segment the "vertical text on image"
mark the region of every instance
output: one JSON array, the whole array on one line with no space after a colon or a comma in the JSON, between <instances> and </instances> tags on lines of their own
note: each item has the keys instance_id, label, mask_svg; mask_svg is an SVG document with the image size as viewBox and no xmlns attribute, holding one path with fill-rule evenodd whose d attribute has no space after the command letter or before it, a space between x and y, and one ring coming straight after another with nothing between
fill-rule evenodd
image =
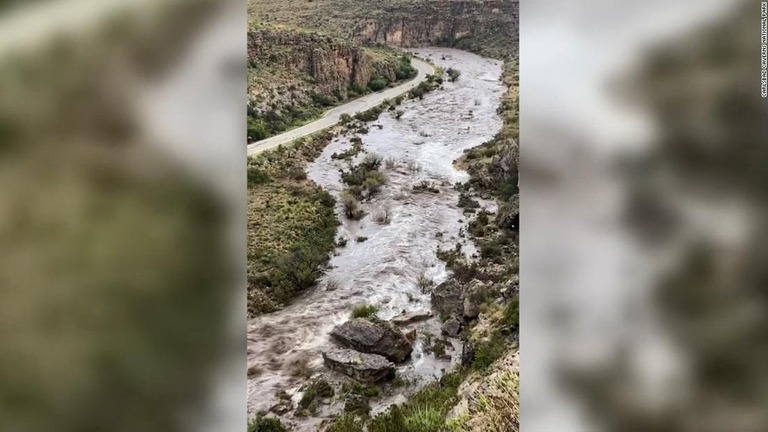
<instances>
[{"instance_id":1,"label":"vertical text on image","mask_svg":"<svg viewBox=\"0 0 768 432\"><path fill-rule=\"evenodd\" d=\"M761 82L761 97L766 98L768 97L768 2L761 2L761 45L760 52L761 58L760 62L761 68L760 72Z\"/></svg>"}]
</instances>

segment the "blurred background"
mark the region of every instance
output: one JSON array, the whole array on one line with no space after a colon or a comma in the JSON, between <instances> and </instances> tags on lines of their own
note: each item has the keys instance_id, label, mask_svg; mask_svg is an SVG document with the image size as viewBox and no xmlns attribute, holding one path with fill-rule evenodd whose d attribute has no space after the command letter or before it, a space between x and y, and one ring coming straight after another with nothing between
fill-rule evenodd
<instances>
[{"instance_id":1,"label":"blurred background","mask_svg":"<svg viewBox=\"0 0 768 432\"><path fill-rule=\"evenodd\" d=\"M760 96L760 1L583 1L541 0L521 3L521 385L521 431L768 431L768 276L765 253L768 188L768 104Z\"/></svg>"},{"instance_id":2,"label":"blurred background","mask_svg":"<svg viewBox=\"0 0 768 432\"><path fill-rule=\"evenodd\" d=\"M245 153L241 144L245 139L245 3L238 0L53 0L0 2L0 334L0 431L242 431L246 430L245 357Z\"/></svg>"}]
</instances>

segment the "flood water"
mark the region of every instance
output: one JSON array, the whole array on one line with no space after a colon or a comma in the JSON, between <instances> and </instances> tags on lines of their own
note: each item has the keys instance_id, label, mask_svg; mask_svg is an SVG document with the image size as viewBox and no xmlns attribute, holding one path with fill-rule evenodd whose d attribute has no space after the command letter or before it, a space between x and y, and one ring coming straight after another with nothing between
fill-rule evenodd
<instances>
[{"instance_id":1,"label":"flood water","mask_svg":"<svg viewBox=\"0 0 768 432\"><path fill-rule=\"evenodd\" d=\"M297 401L300 397L299 389L306 379L291 376L297 365L304 365L331 382L346 379L324 368L320 352L334 344L328 336L333 327L346 321L355 304L376 304L379 318L389 319L405 311L430 310L430 297L418 285L419 278L428 278L438 285L449 277L444 264L436 255L437 248L453 249L458 241L469 257L475 252L474 245L460 233L468 219L457 205L459 196L453 184L468 180L467 174L454 168L453 163L465 150L491 139L502 126L497 111L504 88L500 80L502 63L461 51L442 48L430 48L411 51L445 69L452 67L462 73L454 84L446 79L443 89L433 91L420 100L407 100L397 109L405 112L399 120L392 112L384 111L377 121L368 124L369 133L360 136L365 151L357 157L356 163L367 154L377 154L387 161L380 169L388 176L388 182L377 196L362 205L367 214L360 222L342 218L337 236L347 239L347 245L336 250L328 271L317 286L280 311L251 319L248 324L248 365L257 367L261 373L248 380L248 409L250 417L260 410L266 411L277 402L276 392L283 389ZM404 331L417 330L417 336L411 359L398 366L398 375L407 379L409 386L393 390L371 404L375 413L402 399L405 394L438 377L460 360L461 346L459 340L452 340L451 359L438 359L422 350L426 333L440 337L440 321L432 319L404 327ZM331 159L332 153L340 153L351 147L352 134L335 138L308 168L308 177L338 198L343 188L339 171L348 167L347 161ZM290 412L285 419L297 431L312 431L323 418L344 407L338 403L321 408L316 418L295 418ZM429 182L439 193L414 191L413 186ZM390 224L377 223L374 216L385 210L390 214ZM343 214L340 203L337 213Z\"/></svg>"}]
</instances>

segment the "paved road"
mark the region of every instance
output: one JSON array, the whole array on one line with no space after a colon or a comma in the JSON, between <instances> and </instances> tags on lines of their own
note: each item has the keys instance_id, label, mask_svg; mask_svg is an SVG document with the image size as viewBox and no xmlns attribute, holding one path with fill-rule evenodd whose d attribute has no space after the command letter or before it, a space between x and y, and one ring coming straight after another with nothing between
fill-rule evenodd
<instances>
[{"instance_id":1,"label":"paved road","mask_svg":"<svg viewBox=\"0 0 768 432\"><path fill-rule=\"evenodd\" d=\"M338 123L342 114L354 115L359 112L368 110L380 104L387 99L392 99L411 90L425 80L428 75L435 73L434 68L427 63L413 57L410 64L418 70L418 75L413 79L399 86L364 96L326 112L322 118L303 126L266 139L252 143L247 146L247 155L253 155L325 129Z\"/></svg>"}]
</instances>

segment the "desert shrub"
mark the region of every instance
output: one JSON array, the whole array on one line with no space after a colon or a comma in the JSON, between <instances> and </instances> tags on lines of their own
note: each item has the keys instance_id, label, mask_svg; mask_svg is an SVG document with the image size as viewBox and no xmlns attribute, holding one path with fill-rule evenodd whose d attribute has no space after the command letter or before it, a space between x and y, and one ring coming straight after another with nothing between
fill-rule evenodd
<instances>
[{"instance_id":1,"label":"desert shrub","mask_svg":"<svg viewBox=\"0 0 768 432\"><path fill-rule=\"evenodd\" d=\"M501 322L502 325L512 328L516 328L519 327L519 298L515 297L510 300L504 310L503 318Z\"/></svg>"},{"instance_id":2,"label":"desert shrub","mask_svg":"<svg viewBox=\"0 0 768 432\"><path fill-rule=\"evenodd\" d=\"M441 338L436 340L435 341L432 347L432 350L437 357L440 357L446 354L446 347L450 346L449 342L446 340Z\"/></svg>"},{"instance_id":3,"label":"desert shrub","mask_svg":"<svg viewBox=\"0 0 768 432\"><path fill-rule=\"evenodd\" d=\"M434 281L428 277L427 277L425 273L422 273L417 280L417 285L421 290L423 292L427 292L431 290L431 289L434 285Z\"/></svg>"},{"instance_id":4,"label":"desert shrub","mask_svg":"<svg viewBox=\"0 0 768 432\"><path fill-rule=\"evenodd\" d=\"M343 191L341 197L341 198L345 216L349 219L356 220L360 220L365 214L361 207L357 197L356 198L355 194L349 191Z\"/></svg>"},{"instance_id":5,"label":"desert shrub","mask_svg":"<svg viewBox=\"0 0 768 432\"><path fill-rule=\"evenodd\" d=\"M361 420L357 418L357 416L352 413L348 413L336 418L330 426L326 430L326 432L362 432L364 431Z\"/></svg>"},{"instance_id":6,"label":"desert shrub","mask_svg":"<svg viewBox=\"0 0 768 432\"><path fill-rule=\"evenodd\" d=\"M414 192L425 192L436 193L434 194L440 193L440 190L436 188L433 184L426 180L424 180L419 183L413 186L413 188L412 188Z\"/></svg>"},{"instance_id":7,"label":"desert shrub","mask_svg":"<svg viewBox=\"0 0 768 432\"><path fill-rule=\"evenodd\" d=\"M358 84L354 83L350 85L349 90L349 91L355 95L361 95L366 93L366 89Z\"/></svg>"},{"instance_id":8,"label":"desert shrub","mask_svg":"<svg viewBox=\"0 0 768 432\"><path fill-rule=\"evenodd\" d=\"M364 167L368 170L375 170L379 169L382 163L383 159L382 157L376 154L368 154L364 159L361 164Z\"/></svg>"},{"instance_id":9,"label":"desert shrub","mask_svg":"<svg viewBox=\"0 0 768 432\"><path fill-rule=\"evenodd\" d=\"M334 393L333 387L325 380L319 379L312 382L305 386L304 392L298 404L299 410L305 410L310 413L314 413L318 406L318 398L328 398L333 397Z\"/></svg>"},{"instance_id":10,"label":"desert shrub","mask_svg":"<svg viewBox=\"0 0 768 432\"><path fill-rule=\"evenodd\" d=\"M356 242L360 243L364 242L368 240L368 237L363 236L359 236L356 238Z\"/></svg>"},{"instance_id":11,"label":"desert shrub","mask_svg":"<svg viewBox=\"0 0 768 432\"><path fill-rule=\"evenodd\" d=\"M379 171L370 171L366 177L362 185L366 192L365 194L366 198L370 198L379 193L383 185L387 184L387 178L385 174Z\"/></svg>"},{"instance_id":12,"label":"desert shrub","mask_svg":"<svg viewBox=\"0 0 768 432\"><path fill-rule=\"evenodd\" d=\"M416 69L411 66L409 57L404 55L401 58L395 73L398 80L402 80L411 78L415 77L418 73Z\"/></svg>"},{"instance_id":13,"label":"desert shrub","mask_svg":"<svg viewBox=\"0 0 768 432\"><path fill-rule=\"evenodd\" d=\"M376 92L382 90L387 87L389 83L387 79L382 77L376 77L371 80L368 84L368 86L372 91Z\"/></svg>"},{"instance_id":14,"label":"desert shrub","mask_svg":"<svg viewBox=\"0 0 768 432\"><path fill-rule=\"evenodd\" d=\"M270 181L270 177L268 173L264 170L260 169L256 167L248 167L247 172L247 183L249 187L257 185L266 183Z\"/></svg>"},{"instance_id":15,"label":"desert shrub","mask_svg":"<svg viewBox=\"0 0 768 432\"><path fill-rule=\"evenodd\" d=\"M345 113L340 116L340 123L343 125L349 124L353 119L352 118L350 115Z\"/></svg>"},{"instance_id":16,"label":"desert shrub","mask_svg":"<svg viewBox=\"0 0 768 432\"><path fill-rule=\"evenodd\" d=\"M449 79L452 83L453 82L457 81L461 74L461 72L457 70L452 68L448 68L446 71L447 75L448 73Z\"/></svg>"},{"instance_id":17,"label":"desert shrub","mask_svg":"<svg viewBox=\"0 0 768 432\"><path fill-rule=\"evenodd\" d=\"M355 381L355 382L344 383L341 388L343 393L347 394L351 394L358 395L370 398L377 397L380 395L380 389L376 386L372 384L363 384Z\"/></svg>"},{"instance_id":18,"label":"desert shrub","mask_svg":"<svg viewBox=\"0 0 768 432\"><path fill-rule=\"evenodd\" d=\"M368 319L375 318L377 313L378 309L375 305L368 305L364 304L360 305L354 307L351 314L352 318L363 318Z\"/></svg>"},{"instance_id":19,"label":"desert shrub","mask_svg":"<svg viewBox=\"0 0 768 432\"><path fill-rule=\"evenodd\" d=\"M278 261L272 270L270 279L271 287L276 294L280 298L292 297L293 293L304 290L314 285L322 273L321 265L325 263L328 259L328 253L308 244L305 244L298 247Z\"/></svg>"},{"instance_id":20,"label":"desert shrub","mask_svg":"<svg viewBox=\"0 0 768 432\"><path fill-rule=\"evenodd\" d=\"M357 199L364 198L370 198L381 190L381 186L387 183L387 176L378 170L384 160L379 155L368 155L360 164L352 168L348 171L342 172L341 178L344 183L350 186L349 190Z\"/></svg>"},{"instance_id":21,"label":"desert shrub","mask_svg":"<svg viewBox=\"0 0 768 432\"><path fill-rule=\"evenodd\" d=\"M306 172L303 168L298 166L290 167L287 173L287 176L293 180L300 181L306 180L307 178L307 174Z\"/></svg>"},{"instance_id":22,"label":"desert shrub","mask_svg":"<svg viewBox=\"0 0 768 432\"><path fill-rule=\"evenodd\" d=\"M316 93L311 94L311 98L313 102L316 106L325 107L333 106L337 101L333 98L327 95L320 94Z\"/></svg>"},{"instance_id":23,"label":"desert shrub","mask_svg":"<svg viewBox=\"0 0 768 432\"><path fill-rule=\"evenodd\" d=\"M260 414L256 414L258 415L248 423L248 432L288 432L278 419L274 418L267 418Z\"/></svg>"},{"instance_id":24,"label":"desert shrub","mask_svg":"<svg viewBox=\"0 0 768 432\"><path fill-rule=\"evenodd\" d=\"M262 122L257 120L253 118L249 118L247 124L247 133L249 142L258 141L262 140L268 137L268 132L265 126Z\"/></svg>"},{"instance_id":25,"label":"desert shrub","mask_svg":"<svg viewBox=\"0 0 768 432\"><path fill-rule=\"evenodd\" d=\"M476 209L480 207L480 205L478 201L472 198L466 193L462 192L458 202L458 206L465 209Z\"/></svg>"},{"instance_id":26,"label":"desert shrub","mask_svg":"<svg viewBox=\"0 0 768 432\"><path fill-rule=\"evenodd\" d=\"M375 213L373 217L375 222L381 225L386 225L391 223L391 209L388 207L384 207L386 208L381 209Z\"/></svg>"},{"instance_id":27,"label":"desert shrub","mask_svg":"<svg viewBox=\"0 0 768 432\"><path fill-rule=\"evenodd\" d=\"M473 360L472 361L472 368L481 371L487 370L496 360L506 353L509 347L505 340L497 330L492 332L490 339L482 341L476 346Z\"/></svg>"},{"instance_id":28,"label":"desert shrub","mask_svg":"<svg viewBox=\"0 0 768 432\"><path fill-rule=\"evenodd\" d=\"M487 259L494 261L497 261L503 257L503 238L498 238L484 241L480 244L480 254L482 258Z\"/></svg>"},{"instance_id":29,"label":"desert shrub","mask_svg":"<svg viewBox=\"0 0 768 432\"><path fill-rule=\"evenodd\" d=\"M356 119L365 122L371 122L377 120L384 108L383 106L378 106L365 111L358 113L353 117Z\"/></svg>"}]
</instances>

